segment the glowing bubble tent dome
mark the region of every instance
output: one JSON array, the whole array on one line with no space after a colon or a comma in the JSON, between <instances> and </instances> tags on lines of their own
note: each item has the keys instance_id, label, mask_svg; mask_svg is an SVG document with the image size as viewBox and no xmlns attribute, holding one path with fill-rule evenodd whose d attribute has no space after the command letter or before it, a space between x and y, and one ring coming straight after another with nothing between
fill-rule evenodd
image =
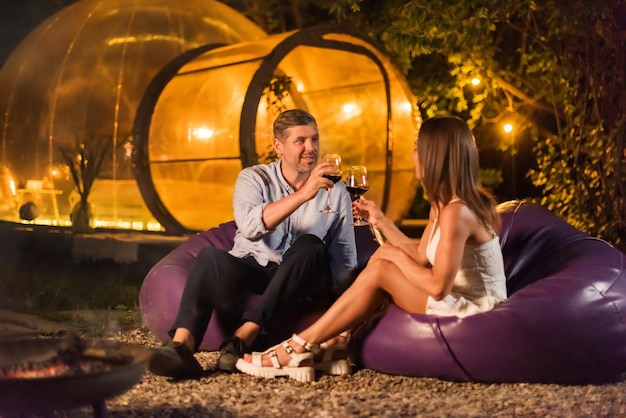
<instances>
[{"instance_id":1,"label":"glowing bubble tent dome","mask_svg":"<svg viewBox=\"0 0 626 418\"><path fill-rule=\"evenodd\" d=\"M366 165L372 182L367 197L376 201L391 218L399 221L406 213L416 193L411 155L419 120L411 90L398 70L368 37L334 24L269 36L238 12L213 0L81 0L52 15L24 39L0 70L0 220L71 227L70 214L81 198L65 156L102 158L87 199L91 208L91 224L97 228L150 230L181 234L208 228L232 219L232 193L237 174L242 168L273 159L271 123L281 110L298 107L310 112L317 118L321 137L321 153L334 152L342 154L344 169L351 165ZM29 218L27 204L36 207Z\"/></svg>"}]
</instances>

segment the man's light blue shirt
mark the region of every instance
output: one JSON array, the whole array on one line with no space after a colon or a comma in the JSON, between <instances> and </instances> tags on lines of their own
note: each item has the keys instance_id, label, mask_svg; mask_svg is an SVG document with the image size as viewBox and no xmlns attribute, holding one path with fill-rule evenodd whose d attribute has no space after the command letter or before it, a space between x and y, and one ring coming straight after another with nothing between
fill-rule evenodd
<instances>
[{"instance_id":1,"label":"man's light blue shirt","mask_svg":"<svg viewBox=\"0 0 626 418\"><path fill-rule=\"evenodd\" d=\"M283 176L281 170L281 160L267 164L262 164L243 169L238 176L233 197L234 217L238 228L235 235L234 244L230 254L240 258L252 255L260 265L266 266L270 262L281 263L283 255L298 237L305 234L313 234L325 242L328 248L328 256L333 282L333 291L338 292L343 291L348 286L351 272L357 265L355 238L350 197L343 182L339 182L332 188L330 204L337 213L321 213L327 202L327 191L321 188L317 196L303 204L286 219L278 225L274 231L267 230L262 220L263 209L270 203L277 201L295 192Z\"/></svg>"}]
</instances>

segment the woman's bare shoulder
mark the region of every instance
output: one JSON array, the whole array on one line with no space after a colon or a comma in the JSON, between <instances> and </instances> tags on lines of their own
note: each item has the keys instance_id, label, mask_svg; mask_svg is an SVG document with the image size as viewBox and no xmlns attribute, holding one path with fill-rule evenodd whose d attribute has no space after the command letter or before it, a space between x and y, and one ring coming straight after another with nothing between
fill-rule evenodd
<instances>
[{"instance_id":1,"label":"woman's bare shoulder","mask_svg":"<svg viewBox=\"0 0 626 418\"><path fill-rule=\"evenodd\" d=\"M492 235L476 215L463 200L457 200L446 205L441 212L441 223L447 223L451 228L463 230L469 235L469 243L477 244L481 244L492 239Z\"/></svg>"}]
</instances>

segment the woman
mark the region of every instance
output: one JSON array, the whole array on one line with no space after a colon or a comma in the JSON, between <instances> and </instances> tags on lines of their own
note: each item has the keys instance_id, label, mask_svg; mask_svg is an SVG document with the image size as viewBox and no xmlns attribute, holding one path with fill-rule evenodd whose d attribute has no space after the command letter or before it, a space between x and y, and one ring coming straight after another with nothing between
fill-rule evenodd
<instances>
[{"instance_id":1,"label":"woman","mask_svg":"<svg viewBox=\"0 0 626 418\"><path fill-rule=\"evenodd\" d=\"M320 319L297 335L263 353L253 353L238 361L237 368L244 373L262 377L288 376L300 381L312 381L316 370L325 370L333 374L346 374L350 371L347 356L348 332L370 318L389 300L410 313L465 316L491 310L496 303L507 299L503 263L498 237L499 219L495 209L496 201L480 184L478 176L478 151L471 131L465 122L457 118L443 117L424 121L419 132L413 157L416 176L421 182L431 206L429 220L419 244L402 233L372 201L362 200L353 202L353 210L382 232L388 241L372 255L367 265L354 282L336 301Z\"/></svg>"}]
</instances>

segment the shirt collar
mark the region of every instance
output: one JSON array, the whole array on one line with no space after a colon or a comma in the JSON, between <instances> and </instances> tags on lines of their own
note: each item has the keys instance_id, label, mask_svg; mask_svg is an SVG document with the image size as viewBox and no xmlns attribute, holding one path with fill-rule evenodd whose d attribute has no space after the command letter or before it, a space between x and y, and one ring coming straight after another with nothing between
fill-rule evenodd
<instances>
[{"instance_id":1,"label":"shirt collar","mask_svg":"<svg viewBox=\"0 0 626 418\"><path fill-rule=\"evenodd\" d=\"M282 167L282 159L280 159L275 162L275 165L276 175L280 182L284 192L288 194L290 194L294 193L294 190L289 184L284 177L281 167Z\"/></svg>"}]
</instances>

